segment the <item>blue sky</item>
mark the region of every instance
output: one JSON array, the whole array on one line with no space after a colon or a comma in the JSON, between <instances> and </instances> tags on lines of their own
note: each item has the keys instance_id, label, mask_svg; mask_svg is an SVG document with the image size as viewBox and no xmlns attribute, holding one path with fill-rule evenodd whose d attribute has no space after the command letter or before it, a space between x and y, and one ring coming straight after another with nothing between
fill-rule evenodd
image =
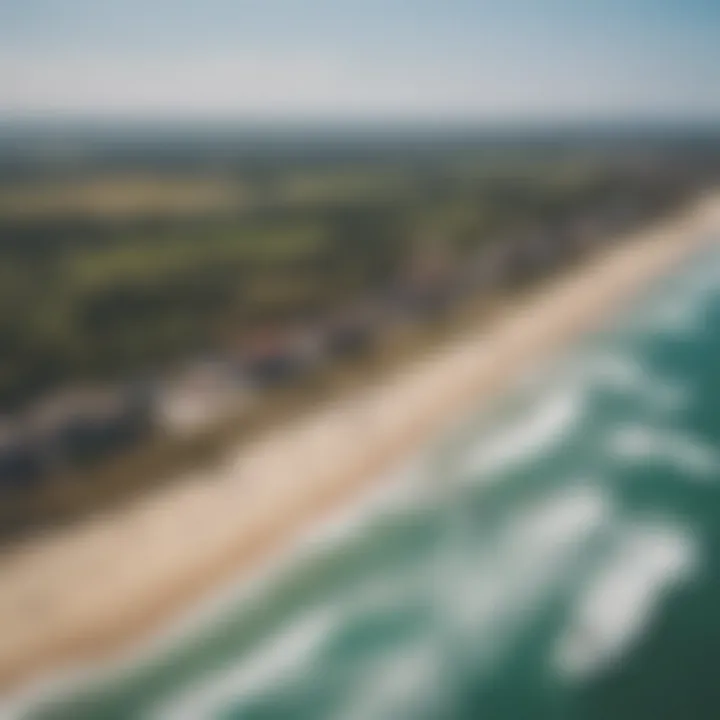
<instances>
[{"instance_id":1,"label":"blue sky","mask_svg":"<svg viewBox=\"0 0 720 720\"><path fill-rule=\"evenodd\" d=\"M367 118L497 120L640 118L720 119L720 0L272 0L0 0L0 112L126 115L135 116L360 119Z\"/></svg>"}]
</instances>

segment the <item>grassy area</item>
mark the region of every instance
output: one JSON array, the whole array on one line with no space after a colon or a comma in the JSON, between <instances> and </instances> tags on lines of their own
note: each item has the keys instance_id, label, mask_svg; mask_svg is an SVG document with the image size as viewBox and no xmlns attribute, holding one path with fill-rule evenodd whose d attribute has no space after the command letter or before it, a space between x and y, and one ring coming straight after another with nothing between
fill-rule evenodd
<instances>
[{"instance_id":1,"label":"grassy area","mask_svg":"<svg viewBox=\"0 0 720 720\"><path fill-rule=\"evenodd\" d=\"M512 250L538 238L546 249L556 242L561 251L539 275L566 267L574 257L567 240L590 228L595 235L664 213L706 183L704 169L675 175L677 159L660 155L650 173L642 156L541 151L534 156L500 149L435 156L317 163L316 167L275 160L265 166L225 168L223 173L149 175L87 171L74 178L41 178L2 187L0 200L0 412L17 417L52 390L87 381L102 383L136 377L165 378L169 367L200 354L241 351L259 333L312 324L365 299L404 289L420 275L441 265L450 284L489 249ZM175 438L156 433L133 450L88 469L65 474L16 492L6 488L0 503L0 526L9 534L97 512L220 459L227 448L397 366L440 341L444 335L480 321L494 305L485 297L471 308L457 309L450 319L428 321L365 356L324 369L302 383L268 391L253 412L224 421L189 438ZM525 269L503 278L501 293L518 293ZM24 204L22 219L13 212L16 203ZM64 211L47 214L51 205Z\"/></svg>"},{"instance_id":2,"label":"grassy area","mask_svg":"<svg viewBox=\"0 0 720 720\"><path fill-rule=\"evenodd\" d=\"M193 353L236 345L259 328L302 321L402 281L421 256L429 254L459 266L486 244L510 242L519 232L562 225L589 214L611 211L628 186L634 189L642 205L657 203L668 189L667 177L635 178L603 165L577 167L563 158L517 167L493 161L484 173L461 171L447 160L424 167L385 165L274 171L272 179L252 184L250 176L233 181L256 199L251 211L239 197L232 213L211 212L191 221L168 210L163 219L149 219L138 211L111 218L83 212L49 220L38 208L55 192L54 203L74 212L85 203L102 210L105 196L136 197L150 204L174 196L180 206L193 205L184 195L201 198L216 192L235 197L235 185L209 180L183 181L164 178L153 194L141 183L126 189L127 180L101 178L96 189L91 182L40 188L35 199L38 211L31 222L18 223L0 212L0 408L14 410L56 386L88 379L104 380L151 372Z\"/></svg>"}]
</instances>

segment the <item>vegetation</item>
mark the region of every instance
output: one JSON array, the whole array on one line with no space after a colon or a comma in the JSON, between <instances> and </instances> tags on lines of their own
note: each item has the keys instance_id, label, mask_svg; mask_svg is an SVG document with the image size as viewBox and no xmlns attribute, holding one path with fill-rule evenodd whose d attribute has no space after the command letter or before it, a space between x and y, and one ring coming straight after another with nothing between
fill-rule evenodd
<instances>
[{"instance_id":1,"label":"vegetation","mask_svg":"<svg viewBox=\"0 0 720 720\"><path fill-rule=\"evenodd\" d=\"M81 157L55 164L0 151L0 417L0 538L94 512L210 461L226 448L316 400L362 380L488 312L502 295L569 265L584 252L676 206L720 177L720 143L691 147L677 142L597 145L588 141L417 143L377 137L370 143L318 141L301 146L224 146L223 155L190 141L171 147L156 139L137 152L131 147L116 155L101 144ZM196 358L236 359L252 347L271 351L263 374L295 378L266 386L247 412L239 406L187 435L162 424L165 396L186 398L175 364ZM318 328L331 340L321 362L298 362L304 337L287 331ZM383 333L382 321L409 300L416 323L389 322L394 334ZM369 328L362 328L368 305L381 311ZM150 379L126 388L123 381ZM422 295L430 271L430 292Z\"/></svg>"},{"instance_id":2,"label":"vegetation","mask_svg":"<svg viewBox=\"0 0 720 720\"><path fill-rule=\"evenodd\" d=\"M475 148L426 155L389 153L357 161L349 152L299 161L289 155L285 166L276 157L241 159L219 171L190 167L113 171L101 159L74 173L43 170L5 178L0 204L0 404L11 411L55 386L80 380L122 378L156 372L172 360L205 351L239 345L258 328L304 321L400 281L414 258L431 248L458 265L489 243L500 242L534 227L558 227L584 217L599 217L630 203L632 209L656 207L689 188L689 183L674 183L672 174L647 173L647 163L629 163L626 156L594 155L584 148L524 151ZM672 164L664 155L655 153L653 160Z\"/></svg>"}]
</instances>

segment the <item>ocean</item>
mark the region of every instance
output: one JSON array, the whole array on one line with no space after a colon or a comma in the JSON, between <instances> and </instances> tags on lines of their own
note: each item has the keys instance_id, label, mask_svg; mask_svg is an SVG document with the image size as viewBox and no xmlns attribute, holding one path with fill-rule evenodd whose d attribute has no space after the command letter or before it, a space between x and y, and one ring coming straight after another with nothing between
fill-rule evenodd
<instances>
[{"instance_id":1,"label":"ocean","mask_svg":"<svg viewBox=\"0 0 720 720\"><path fill-rule=\"evenodd\" d=\"M315 531L302 546L251 583L232 586L135 658L55 683L14 713L19 717L56 719L259 720L523 720L660 720L720 718L720 253L710 244L635 298L625 311L523 379L499 401L480 407L396 473L362 504Z\"/></svg>"}]
</instances>

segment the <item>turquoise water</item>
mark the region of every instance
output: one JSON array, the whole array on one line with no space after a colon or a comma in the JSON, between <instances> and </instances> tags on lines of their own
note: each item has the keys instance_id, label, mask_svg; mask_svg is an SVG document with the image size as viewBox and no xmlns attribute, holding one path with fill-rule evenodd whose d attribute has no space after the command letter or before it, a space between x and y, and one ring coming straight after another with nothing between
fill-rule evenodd
<instances>
[{"instance_id":1,"label":"turquoise water","mask_svg":"<svg viewBox=\"0 0 720 720\"><path fill-rule=\"evenodd\" d=\"M495 408L465 422L398 477L387 494L374 499L352 522L340 520L249 593L224 598L221 609L200 619L177 640L123 669L36 701L28 716L45 718L298 719L493 719L720 718L720 252L706 249L639 298L626 313L520 387Z\"/></svg>"}]
</instances>

